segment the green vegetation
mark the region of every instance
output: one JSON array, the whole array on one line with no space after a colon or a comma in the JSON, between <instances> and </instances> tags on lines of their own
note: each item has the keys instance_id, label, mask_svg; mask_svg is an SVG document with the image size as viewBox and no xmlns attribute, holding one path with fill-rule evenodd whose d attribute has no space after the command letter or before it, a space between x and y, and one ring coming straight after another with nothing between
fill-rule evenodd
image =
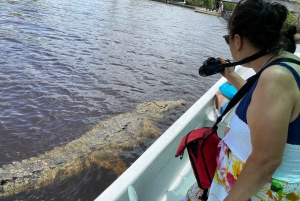
<instances>
[{"instance_id":1,"label":"green vegetation","mask_svg":"<svg viewBox=\"0 0 300 201\"><path fill-rule=\"evenodd\" d=\"M204 0L186 0L186 3L189 5L197 6L202 7L204 3Z\"/></svg>"},{"instance_id":2,"label":"green vegetation","mask_svg":"<svg viewBox=\"0 0 300 201\"><path fill-rule=\"evenodd\" d=\"M197 6L207 8L205 9L210 9L212 8L212 4L217 2L216 0L186 0L186 3L189 5ZM226 11L233 11L235 7L236 4L235 3L223 2L224 8L223 10ZM219 2L221 1L217 1Z\"/></svg>"},{"instance_id":3,"label":"green vegetation","mask_svg":"<svg viewBox=\"0 0 300 201\"><path fill-rule=\"evenodd\" d=\"M297 20L295 13L289 12L288 17L287 15L286 23L290 25L291 24L295 24L296 20L297 22L296 18Z\"/></svg>"},{"instance_id":4,"label":"green vegetation","mask_svg":"<svg viewBox=\"0 0 300 201\"><path fill-rule=\"evenodd\" d=\"M224 6L224 10L227 11L233 11L235 7L236 4L235 3L223 2Z\"/></svg>"},{"instance_id":5,"label":"green vegetation","mask_svg":"<svg viewBox=\"0 0 300 201\"><path fill-rule=\"evenodd\" d=\"M214 2L214 0L204 0L204 2L203 6L207 9L211 9L212 5Z\"/></svg>"},{"instance_id":6,"label":"green vegetation","mask_svg":"<svg viewBox=\"0 0 300 201\"><path fill-rule=\"evenodd\" d=\"M299 12L297 13L293 12L289 12L289 13L285 22L288 25L296 25L297 27L298 32L300 32L300 14ZM295 5L294 10L298 11L300 10L300 2L297 2Z\"/></svg>"}]
</instances>

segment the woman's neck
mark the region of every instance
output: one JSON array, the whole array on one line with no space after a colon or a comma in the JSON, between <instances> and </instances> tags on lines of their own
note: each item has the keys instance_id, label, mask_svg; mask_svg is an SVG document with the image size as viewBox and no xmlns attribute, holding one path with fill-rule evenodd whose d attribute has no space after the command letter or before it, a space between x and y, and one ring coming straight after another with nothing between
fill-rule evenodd
<instances>
[{"instance_id":1,"label":"woman's neck","mask_svg":"<svg viewBox=\"0 0 300 201\"><path fill-rule=\"evenodd\" d=\"M260 69L264 67L270 63L274 60L280 57L278 53L278 51L274 51L276 52L271 52L259 58L244 65L243 66L251 68L257 73ZM255 52L253 53L252 54L253 54L257 53ZM251 54L249 55L251 56Z\"/></svg>"}]
</instances>

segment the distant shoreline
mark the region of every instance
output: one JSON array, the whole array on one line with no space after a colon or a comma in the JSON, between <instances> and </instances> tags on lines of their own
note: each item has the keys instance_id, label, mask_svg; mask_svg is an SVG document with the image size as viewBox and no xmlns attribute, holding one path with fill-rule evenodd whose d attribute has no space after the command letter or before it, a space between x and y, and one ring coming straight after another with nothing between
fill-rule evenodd
<instances>
[{"instance_id":1,"label":"distant shoreline","mask_svg":"<svg viewBox=\"0 0 300 201\"><path fill-rule=\"evenodd\" d=\"M171 1L167 0L169 1L161 0L151 0L154 1L163 3L175 5L191 9L201 8L196 6L191 5L187 5L186 3L179 1Z\"/></svg>"},{"instance_id":2,"label":"distant shoreline","mask_svg":"<svg viewBox=\"0 0 300 201\"><path fill-rule=\"evenodd\" d=\"M195 6L191 5L187 5L185 2L173 1L167 1L167 2L163 0L151 0L153 1L169 4L175 5L191 9L194 9L195 12L204 13L202 14L207 14L219 17L221 17L221 13L214 11L210 11L210 10L203 7Z\"/></svg>"}]
</instances>

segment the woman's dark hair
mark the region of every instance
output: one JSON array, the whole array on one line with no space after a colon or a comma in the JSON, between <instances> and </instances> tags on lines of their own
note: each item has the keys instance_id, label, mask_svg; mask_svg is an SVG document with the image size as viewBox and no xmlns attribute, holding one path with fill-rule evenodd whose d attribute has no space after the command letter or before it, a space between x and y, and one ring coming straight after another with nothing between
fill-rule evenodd
<instances>
[{"instance_id":1,"label":"woman's dark hair","mask_svg":"<svg viewBox=\"0 0 300 201\"><path fill-rule=\"evenodd\" d=\"M297 29L296 26L293 25L289 27L287 28L289 29L285 30L283 28L282 33L281 44L284 50L288 51L289 52L294 53L296 49L296 45L294 39L295 34L297 33Z\"/></svg>"},{"instance_id":2,"label":"woman's dark hair","mask_svg":"<svg viewBox=\"0 0 300 201\"><path fill-rule=\"evenodd\" d=\"M278 3L270 3L263 0L241 0L237 5L233 13L228 22L228 30L231 35L238 34L242 37L247 39L251 44L260 49L268 49L276 47L281 45L281 31L283 24L287 17L288 11L286 7Z\"/></svg>"}]
</instances>

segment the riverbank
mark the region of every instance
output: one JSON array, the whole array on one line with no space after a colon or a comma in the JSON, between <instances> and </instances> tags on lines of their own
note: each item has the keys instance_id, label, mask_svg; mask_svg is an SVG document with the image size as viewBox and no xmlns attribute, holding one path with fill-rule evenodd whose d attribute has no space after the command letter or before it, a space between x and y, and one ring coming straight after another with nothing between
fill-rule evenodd
<instances>
[{"instance_id":1,"label":"riverbank","mask_svg":"<svg viewBox=\"0 0 300 201\"><path fill-rule=\"evenodd\" d=\"M185 7L190 9L194 9L198 8L197 6L189 5L188 5L184 2L176 1L162 0L151 0L154 1L168 4L172 4L173 5Z\"/></svg>"},{"instance_id":2,"label":"riverbank","mask_svg":"<svg viewBox=\"0 0 300 201\"><path fill-rule=\"evenodd\" d=\"M204 8L195 8L195 12L203 13L206 14L213 15L219 17L221 17L221 13L219 12L208 10Z\"/></svg>"},{"instance_id":3,"label":"riverbank","mask_svg":"<svg viewBox=\"0 0 300 201\"><path fill-rule=\"evenodd\" d=\"M173 5L185 7L190 9L194 9L195 13L196 12L212 15L219 17L221 17L221 13L214 11L207 10L206 8L190 5L187 5L186 2L172 1L155 0L151 0L154 1L155 1L163 3L171 4Z\"/></svg>"}]
</instances>

